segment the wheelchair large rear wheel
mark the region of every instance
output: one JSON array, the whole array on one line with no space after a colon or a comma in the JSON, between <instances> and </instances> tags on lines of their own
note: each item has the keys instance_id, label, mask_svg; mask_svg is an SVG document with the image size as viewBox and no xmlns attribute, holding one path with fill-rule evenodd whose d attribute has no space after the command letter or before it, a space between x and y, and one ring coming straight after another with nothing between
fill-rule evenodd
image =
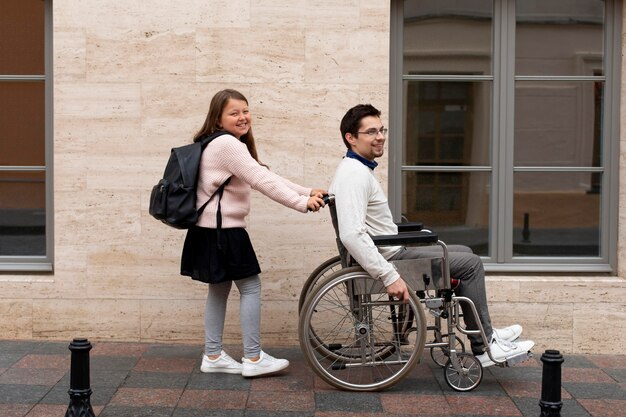
<instances>
[{"instance_id":1,"label":"wheelchair large rear wheel","mask_svg":"<svg viewBox=\"0 0 626 417\"><path fill-rule=\"evenodd\" d=\"M313 288L324 278L341 269L341 260L338 255L328 259L317 267L309 276L303 285L300 295L298 310L300 312L306 298Z\"/></svg>"},{"instance_id":2,"label":"wheelchair large rear wheel","mask_svg":"<svg viewBox=\"0 0 626 417\"><path fill-rule=\"evenodd\" d=\"M336 272L319 283L306 298L300 314L299 331L300 344L306 360L319 377L334 387L352 391L370 391L386 389L405 377L420 360L424 347L427 326L422 306L416 295L411 293L407 304L389 298L381 282L372 278L359 267L352 267ZM413 320L413 325L407 325L407 320Z\"/></svg>"}]
</instances>

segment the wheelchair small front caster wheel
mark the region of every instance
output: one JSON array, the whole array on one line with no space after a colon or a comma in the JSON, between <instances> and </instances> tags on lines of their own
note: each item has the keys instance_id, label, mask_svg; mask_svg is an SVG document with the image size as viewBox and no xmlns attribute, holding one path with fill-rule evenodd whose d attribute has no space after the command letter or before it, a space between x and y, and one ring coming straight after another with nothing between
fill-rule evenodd
<instances>
[{"instance_id":1,"label":"wheelchair small front caster wheel","mask_svg":"<svg viewBox=\"0 0 626 417\"><path fill-rule=\"evenodd\" d=\"M483 374L483 369L479 360L472 353L457 353L456 359L459 369L457 370L452 362L452 357L448 360L443 370L446 383L454 390L464 392L470 391L477 387L482 380Z\"/></svg>"},{"instance_id":2,"label":"wheelchair small front caster wheel","mask_svg":"<svg viewBox=\"0 0 626 417\"><path fill-rule=\"evenodd\" d=\"M450 348L447 346L443 347L430 347L430 354L432 359L437 365L441 367L445 367L449 357ZM455 336L455 345L454 347L457 353L461 353L465 352L465 348L464 344L461 339L457 336ZM448 335L441 335L442 340L447 340Z\"/></svg>"}]
</instances>

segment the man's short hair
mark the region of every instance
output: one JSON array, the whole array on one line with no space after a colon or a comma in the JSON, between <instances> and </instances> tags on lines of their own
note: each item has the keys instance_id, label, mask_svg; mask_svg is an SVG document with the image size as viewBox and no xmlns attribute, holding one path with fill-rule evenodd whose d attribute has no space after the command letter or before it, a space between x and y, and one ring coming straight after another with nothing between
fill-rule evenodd
<instances>
[{"instance_id":1,"label":"man's short hair","mask_svg":"<svg viewBox=\"0 0 626 417\"><path fill-rule=\"evenodd\" d=\"M366 117L370 116L379 117L381 116L381 112L370 104L359 104L348 110L342 119L340 125L340 129L343 141L347 148L351 148L349 143L345 137L348 132L356 136L360 127L361 120Z\"/></svg>"}]
</instances>

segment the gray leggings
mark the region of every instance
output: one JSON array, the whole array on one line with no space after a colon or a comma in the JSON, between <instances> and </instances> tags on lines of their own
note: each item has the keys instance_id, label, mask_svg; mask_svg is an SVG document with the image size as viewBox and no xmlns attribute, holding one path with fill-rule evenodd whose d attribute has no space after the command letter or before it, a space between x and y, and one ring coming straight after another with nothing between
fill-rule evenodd
<instances>
[{"instance_id":1,"label":"gray leggings","mask_svg":"<svg viewBox=\"0 0 626 417\"><path fill-rule=\"evenodd\" d=\"M240 323L242 331L244 357L251 358L259 356L261 350L260 343L260 307L261 281L258 274L247 278L234 281L240 293ZM227 302L233 280L217 284L209 284L204 320L205 324L205 355L219 355L223 347L222 342Z\"/></svg>"},{"instance_id":2,"label":"gray leggings","mask_svg":"<svg viewBox=\"0 0 626 417\"><path fill-rule=\"evenodd\" d=\"M485 275L482 261L479 256L473 254L470 248L460 245L448 245L449 257L450 277L460 280L459 286L455 291L456 295L466 297L473 301L477 310L479 318L489 342L492 336L492 327L488 309L485 285ZM431 247L411 247L405 248L391 258L393 260L422 258L442 253L439 245ZM470 308L465 303L461 303L463 318L468 329L478 329L478 325ZM484 345L481 337L476 335L469 335L473 354L482 354Z\"/></svg>"}]
</instances>

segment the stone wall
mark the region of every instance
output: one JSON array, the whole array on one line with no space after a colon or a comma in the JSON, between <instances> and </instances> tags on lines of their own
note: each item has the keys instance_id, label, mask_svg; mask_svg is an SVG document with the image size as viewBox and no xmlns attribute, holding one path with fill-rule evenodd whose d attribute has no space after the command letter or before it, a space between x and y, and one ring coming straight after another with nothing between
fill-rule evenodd
<instances>
[{"instance_id":1,"label":"stone wall","mask_svg":"<svg viewBox=\"0 0 626 417\"><path fill-rule=\"evenodd\" d=\"M150 188L160 177L171 147L187 142L204 121L211 96L222 88L237 88L248 97L261 158L275 172L303 185L326 187L345 149L338 130L339 119L351 105L367 101L381 108L387 125L389 81L389 2L349 0L318 1L292 0L190 0L184 1L54 0L53 56L54 98L54 178L55 246L53 274L2 274L0 301L0 334L2 338L70 340L80 336L95 340L202 342L205 286L178 275L178 264L184 233L160 224L146 213ZM624 279L616 277L547 277L531 276L488 276L488 288L494 325L524 324L525 335L536 340L538 349L555 348L567 352L619 353L626 324ZM297 345L297 301L302 284L314 267L336 252L328 212L304 215L283 207L254 192L248 227L263 269L263 343ZM232 290L225 341L239 344L238 293ZM384 158L378 171L386 188L387 163ZM619 201L626 201L622 184ZM626 253L620 244L620 260ZM626 234L620 221L620 236Z\"/></svg>"}]
</instances>

